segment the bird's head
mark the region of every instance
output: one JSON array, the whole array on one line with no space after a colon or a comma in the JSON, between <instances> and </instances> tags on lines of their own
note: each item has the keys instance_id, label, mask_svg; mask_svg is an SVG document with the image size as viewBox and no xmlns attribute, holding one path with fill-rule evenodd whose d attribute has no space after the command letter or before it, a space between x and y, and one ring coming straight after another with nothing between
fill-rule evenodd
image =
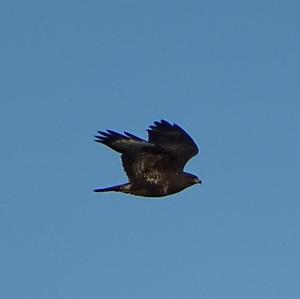
<instances>
[{"instance_id":1,"label":"bird's head","mask_svg":"<svg viewBox=\"0 0 300 299\"><path fill-rule=\"evenodd\" d=\"M186 173L184 173L187 183L189 183L189 185L199 184L203 184L202 183L201 179L200 179L196 176L192 174Z\"/></svg>"}]
</instances>

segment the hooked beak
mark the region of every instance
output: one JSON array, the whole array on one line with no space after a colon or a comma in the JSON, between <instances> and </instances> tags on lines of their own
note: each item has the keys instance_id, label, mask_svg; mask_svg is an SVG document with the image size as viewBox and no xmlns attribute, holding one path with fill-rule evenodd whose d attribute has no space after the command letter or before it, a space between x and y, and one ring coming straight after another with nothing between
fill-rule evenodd
<instances>
[{"instance_id":1,"label":"hooked beak","mask_svg":"<svg viewBox=\"0 0 300 299\"><path fill-rule=\"evenodd\" d=\"M197 178L196 180L195 178L195 183L198 184L202 184L202 181L201 180Z\"/></svg>"}]
</instances>

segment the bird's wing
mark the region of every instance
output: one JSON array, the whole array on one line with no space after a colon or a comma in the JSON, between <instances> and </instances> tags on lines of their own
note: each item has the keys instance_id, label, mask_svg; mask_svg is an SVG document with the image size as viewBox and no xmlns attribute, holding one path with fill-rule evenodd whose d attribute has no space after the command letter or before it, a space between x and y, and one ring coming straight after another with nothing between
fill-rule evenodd
<instances>
[{"instance_id":1,"label":"bird's wing","mask_svg":"<svg viewBox=\"0 0 300 299\"><path fill-rule=\"evenodd\" d=\"M151 181L156 180L161 176L165 176L166 170L170 168L170 156L161 148L150 142L148 142L128 132L124 132L124 135L107 129L107 132L98 131L99 135L96 136L96 142L102 143L122 154L122 161L123 167L130 181L140 180Z\"/></svg>"},{"instance_id":2,"label":"bird's wing","mask_svg":"<svg viewBox=\"0 0 300 299\"><path fill-rule=\"evenodd\" d=\"M199 151L197 146L193 140L181 127L176 124L171 124L164 120L159 121L161 122L155 122L148 130L149 143L153 144L161 148L172 157L172 165L175 170L183 170L184 167L188 160L198 153Z\"/></svg>"},{"instance_id":3,"label":"bird's wing","mask_svg":"<svg viewBox=\"0 0 300 299\"><path fill-rule=\"evenodd\" d=\"M124 135L113 131L111 130L107 130L107 132L99 131L98 130L99 135L95 135L95 141L104 144L114 150L120 153L131 153L138 152L145 148L151 148L156 146L134 135L124 131Z\"/></svg>"}]
</instances>

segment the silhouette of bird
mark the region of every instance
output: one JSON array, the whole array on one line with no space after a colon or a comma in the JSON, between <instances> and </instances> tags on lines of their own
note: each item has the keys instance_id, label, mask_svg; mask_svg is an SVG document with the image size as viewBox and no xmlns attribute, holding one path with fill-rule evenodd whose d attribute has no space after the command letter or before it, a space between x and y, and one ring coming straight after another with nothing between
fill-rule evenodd
<instances>
[{"instance_id":1,"label":"silhouette of bird","mask_svg":"<svg viewBox=\"0 0 300 299\"><path fill-rule=\"evenodd\" d=\"M95 141L101 143L122 154L121 156L123 167L129 179L128 183L100 189L95 189L94 192L102 192L113 191L148 197L161 197L176 193L197 183L201 184L201 180L196 176L192 174L184 172L183 170L187 162L200 151L193 140L181 127L176 124L171 124L164 120L159 121L155 121L148 130L148 141L140 138L130 133L126 132L122 134L107 129L107 132L99 131Z\"/></svg>"}]
</instances>

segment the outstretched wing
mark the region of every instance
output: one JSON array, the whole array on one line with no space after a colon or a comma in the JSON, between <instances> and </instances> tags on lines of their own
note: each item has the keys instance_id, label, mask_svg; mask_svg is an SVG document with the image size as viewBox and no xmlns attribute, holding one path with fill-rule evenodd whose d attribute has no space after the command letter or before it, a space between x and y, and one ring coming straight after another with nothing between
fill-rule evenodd
<instances>
[{"instance_id":1,"label":"outstretched wing","mask_svg":"<svg viewBox=\"0 0 300 299\"><path fill-rule=\"evenodd\" d=\"M174 170L176 169L181 171L184 167L188 160L198 153L199 151L197 146L193 140L181 127L176 124L171 124L164 120L159 121L161 122L154 122L154 125L150 126L151 129L146 130L148 131L149 143L153 144L161 148L173 158L172 166Z\"/></svg>"},{"instance_id":2,"label":"outstretched wing","mask_svg":"<svg viewBox=\"0 0 300 299\"><path fill-rule=\"evenodd\" d=\"M120 153L133 153L141 151L142 149L154 147L156 146L134 135L127 132L124 132L125 135L115 132L111 130L107 130L107 132L99 131L97 132L101 135L95 135L95 141L106 145L116 151Z\"/></svg>"},{"instance_id":3,"label":"outstretched wing","mask_svg":"<svg viewBox=\"0 0 300 299\"><path fill-rule=\"evenodd\" d=\"M153 181L158 181L164 177L170 167L170 158L162 148L150 142L148 142L128 132L124 132L124 135L107 129L107 132L97 131L101 135L96 136L96 142L102 143L122 154L122 161L123 167L130 181L143 180L150 182Z\"/></svg>"}]
</instances>

